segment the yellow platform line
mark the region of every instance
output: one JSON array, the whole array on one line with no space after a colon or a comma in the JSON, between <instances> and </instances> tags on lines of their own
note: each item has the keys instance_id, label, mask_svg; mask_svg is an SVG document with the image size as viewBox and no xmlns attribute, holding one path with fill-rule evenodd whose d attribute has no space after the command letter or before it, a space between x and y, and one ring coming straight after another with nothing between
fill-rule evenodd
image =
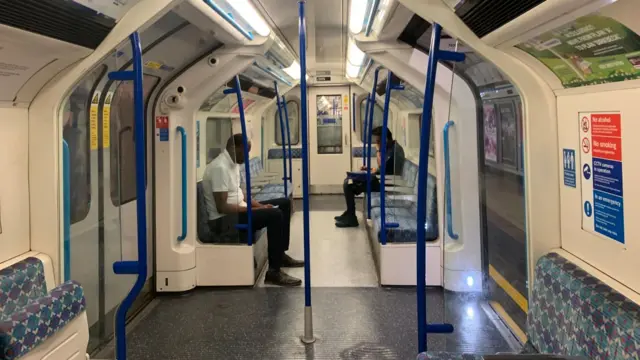
<instances>
[{"instance_id":1,"label":"yellow platform line","mask_svg":"<svg viewBox=\"0 0 640 360\"><path fill-rule=\"evenodd\" d=\"M527 313L528 309L528 303L527 299L514 288L491 264L489 264L489 274L492 279L501 287L522 310L523 312Z\"/></svg>"},{"instance_id":2,"label":"yellow platform line","mask_svg":"<svg viewBox=\"0 0 640 360\"><path fill-rule=\"evenodd\" d=\"M515 322L508 314L502 306L498 303L494 301L490 301L489 303L494 310L506 324L507 326L512 332L523 344L527 342L527 337L525 333Z\"/></svg>"}]
</instances>

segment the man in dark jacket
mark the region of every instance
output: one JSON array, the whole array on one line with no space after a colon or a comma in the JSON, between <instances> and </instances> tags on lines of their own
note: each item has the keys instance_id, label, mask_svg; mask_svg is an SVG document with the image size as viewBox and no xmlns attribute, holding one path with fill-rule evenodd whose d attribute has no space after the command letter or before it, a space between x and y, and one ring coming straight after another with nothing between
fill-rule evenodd
<instances>
[{"instance_id":1,"label":"man in dark jacket","mask_svg":"<svg viewBox=\"0 0 640 360\"><path fill-rule=\"evenodd\" d=\"M349 178L345 178L343 186L347 209L343 214L335 218L336 222L336 226L342 228L359 226L356 214L355 205L355 197L365 191L367 186L366 181L362 180L354 180L350 183ZM385 156L386 166L386 175L401 175L405 159L404 149L393 139L391 131L386 130L386 152ZM381 164L381 141L383 132L382 127L375 127L372 131L377 150L377 161L379 167ZM380 192L380 183L377 176L371 177L371 192ZM370 170L376 175L380 175L380 168ZM364 165L361 170L367 170Z\"/></svg>"}]
</instances>

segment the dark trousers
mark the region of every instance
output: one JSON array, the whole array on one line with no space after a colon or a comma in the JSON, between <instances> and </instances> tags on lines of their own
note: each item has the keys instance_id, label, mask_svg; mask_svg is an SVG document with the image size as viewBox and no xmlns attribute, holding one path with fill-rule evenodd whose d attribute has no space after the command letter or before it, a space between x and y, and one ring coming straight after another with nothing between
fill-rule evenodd
<instances>
[{"instance_id":1,"label":"dark trousers","mask_svg":"<svg viewBox=\"0 0 640 360\"><path fill-rule=\"evenodd\" d=\"M356 196L366 191L367 187L366 181L354 180L350 183L349 182L350 178L344 179L343 188L347 208L346 212L347 216L356 216L355 197ZM379 181L376 177L372 177L371 182L371 192L380 192L380 185Z\"/></svg>"},{"instance_id":2,"label":"dark trousers","mask_svg":"<svg viewBox=\"0 0 640 360\"><path fill-rule=\"evenodd\" d=\"M289 249L290 235L291 201L285 197L272 200L260 202L263 204L270 204L279 208L263 209L253 209L252 214L252 230L255 231L267 228L268 243L268 253L269 269L278 270L281 268L284 252ZM209 221L209 226L214 233L219 233L223 227L229 229L229 227L222 224L226 222L237 219L237 224L247 224L247 212L239 213L237 217L233 217L228 215L215 220ZM246 237L246 231L242 230L239 232L242 237ZM258 240L254 238L254 243Z\"/></svg>"}]
</instances>

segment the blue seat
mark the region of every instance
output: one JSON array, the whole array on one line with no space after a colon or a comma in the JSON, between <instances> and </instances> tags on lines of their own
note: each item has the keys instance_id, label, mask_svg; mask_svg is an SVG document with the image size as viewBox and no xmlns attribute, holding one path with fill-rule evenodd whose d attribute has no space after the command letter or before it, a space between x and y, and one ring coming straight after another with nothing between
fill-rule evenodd
<instances>
[{"instance_id":1,"label":"blue seat","mask_svg":"<svg viewBox=\"0 0 640 360\"><path fill-rule=\"evenodd\" d=\"M538 353L585 357L591 359L640 359L640 305L633 302L617 291L585 271L556 252L551 252L541 257L536 265L527 319L527 342L519 353L528 354ZM426 352L418 356L419 360L430 359L439 360L462 359L479 359L478 355L437 352Z\"/></svg>"},{"instance_id":2,"label":"blue seat","mask_svg":"<svg viewBox=\"0 0 640 360\"><path fill-rule=\"evenodd\" d=\"M398 242L409 243L417 241L417 203L409 198L391 194L392 198L385 196L385 221L387 224L396 223L400 226L393 228L386 228L386 234L387 242ZM426 231L425 237L425 241L434 241L438 239L439 235L437 209L437 191L436 178L429 173L427 181L427 215L425 227ZM378 203L380 198L380 193L372 193L372 202L371 217L376 234L380 237L381 223L381 207L373 207L373 195L377 195Z\"/></svg>"},{"instance_id":3,"label":"blue seat","mask_svg":"<svg viewBox=\"0 0 640 360\"><path fill-rule=\"evenodd\" d=\"M8 360L17 359L25 355L59 331L82 313L86 306L83 288L77 283L73 281L66 282L48 292L46 286L43 262L37 258L29 257L0 271L0 358Z\"/></svg>"}]
</instances>

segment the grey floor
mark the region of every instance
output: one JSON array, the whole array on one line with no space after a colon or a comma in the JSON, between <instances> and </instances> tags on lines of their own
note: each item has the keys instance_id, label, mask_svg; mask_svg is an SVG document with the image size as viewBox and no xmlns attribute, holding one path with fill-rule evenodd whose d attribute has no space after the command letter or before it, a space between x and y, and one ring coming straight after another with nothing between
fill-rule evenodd
<instances>
[{"instance_id":1,"label":"grey floor","mask_svg":"<svg viewBox=\"0 0 640 360\"><path fill-rule=\"evenodd\" d=\"M314 330L318 339L315 344L304 346L299 339L304 325L304 289L265 287L262 280L254 288L230 289L198 289L184 295L159 296L128 328L128 354L130 359L200 359L205 360L226 359L271 359L275 360L304 359L415 359L417 350L416 299L415 288L379 288L366 233L361 229L335 229L333 217L343 211L344 199L338 196L312 197L311 204L312 293ZM453 335L429 335L428 349L490 354L515 348L513 338L483 299L446 292L439 289L429 289L427 293L429 322L450 322L456 327ZM295 229L302 228L300 212L292 217L292 236L291 255L302 258L302 234ZM95 358L113 358L113 350L109 348ZM291 269L289 274L302 277L302 269ZM302 209L302 202L295 202L296 211Z\"/></svg>"}]
</instances>

